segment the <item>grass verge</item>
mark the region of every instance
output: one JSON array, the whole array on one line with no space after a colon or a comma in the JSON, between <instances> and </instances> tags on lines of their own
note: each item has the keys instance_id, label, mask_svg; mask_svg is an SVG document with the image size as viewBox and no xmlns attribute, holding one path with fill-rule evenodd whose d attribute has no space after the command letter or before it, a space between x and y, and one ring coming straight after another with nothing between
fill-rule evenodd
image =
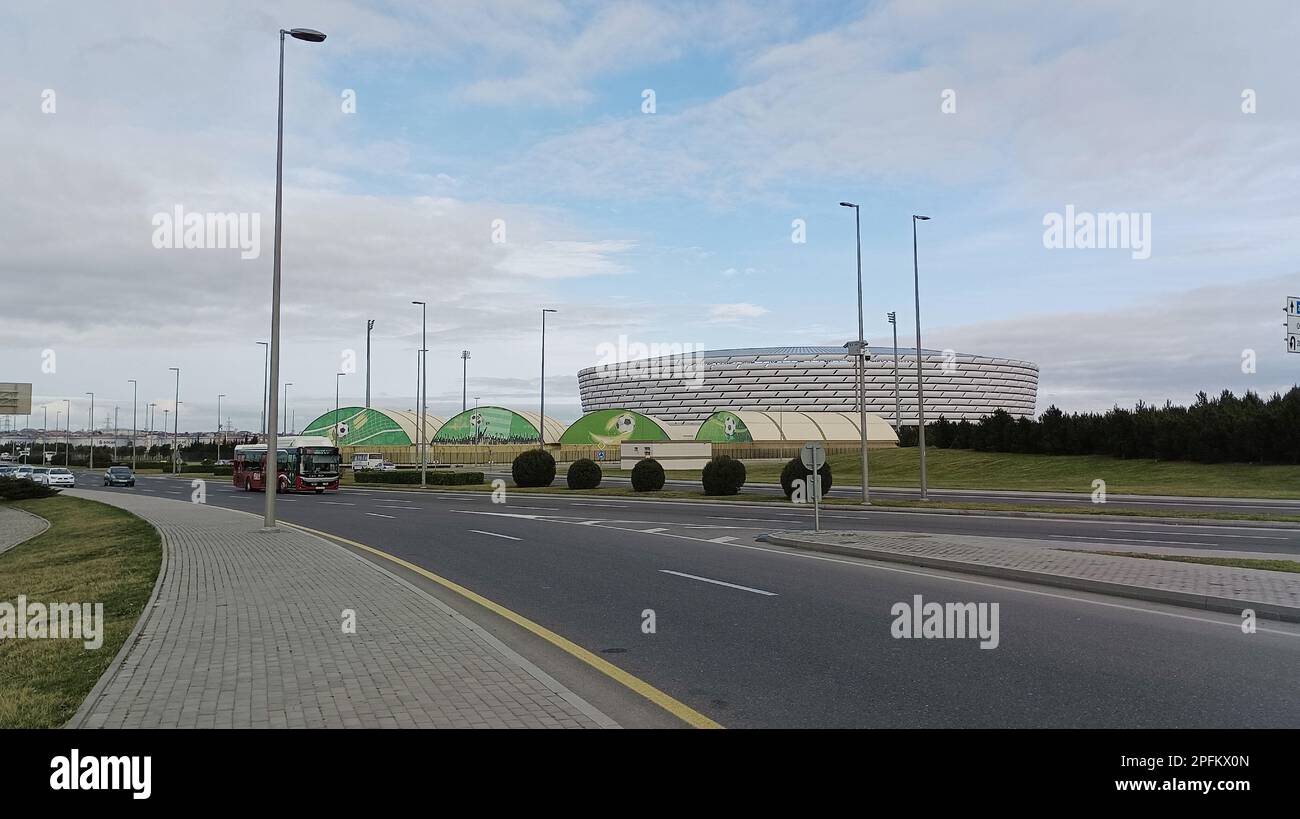
<instances>
[{"instance_id":1,"label":"grass verge","mask_svg":"<svg viewBox=\"0 0 1300 819\"><path fill-rule=\"evenodd\" d=\"M0 642L0 728L52 728L62 726L73 714L109 665L139 618L150 595L160 567L161 549L159 534L150 524L126 511L97 502L63 496L5 503L47 519L51 525L44 533L0 555L0 600L16 603L18 595L25 595L30 603L104 603L103 644L97 650L87 650L80 639L7 639Z\"/></svg>"},{"instance_id":2,"label":"grass verge","mask_svg":"<svg viewBox=\"0 0 1300 819\"><path fill-rule=\"evenodd\" d=\"M1281 559L1260 559L1157 554L1113 551L1090 552L1088 553L1146 559L1192 563L1250 569L1255 569L1295 573L1300 573L1300 562Z\"/></svg>"}]
</instances>

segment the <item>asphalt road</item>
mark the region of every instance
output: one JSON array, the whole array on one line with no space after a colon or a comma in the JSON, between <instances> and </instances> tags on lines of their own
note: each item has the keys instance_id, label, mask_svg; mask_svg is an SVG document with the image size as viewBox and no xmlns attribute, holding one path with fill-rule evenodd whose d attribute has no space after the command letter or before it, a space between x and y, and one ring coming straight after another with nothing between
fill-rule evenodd
<instances>
[{"instance_id":1,"label":"asphalt road","mask_svg":"<svg viewBox=\"0 0 1300 819\"><path fill-rule=\"evenodd\" d=\"M339 535L404 558L544 625L729 727L1300 727L1300 626L1261 621L1258 633L1243 634L1236 618L1173 607L772 547L753 540L760 532L808 527L811 510L771 505L691 504L519 494L496 506L487 494L427 494L398 490L353 489L329 495L281 496L280 519ZM835 510L824 516L827 527L1001 535L1120 545L1135 549L1167 548L1300 554L1300 530L1164 525L1125 521L965 517L906 512ZM894 639L891 608L920 594L925 602L999 604L999 645L986 651L972 639ZM260 514L264 497L209 480L206 502ZM191 490L184 480L142 477L134 490L188 502ZM654 610L655 634L641 631L645 610Z\"/></svg>"}]
</instances>

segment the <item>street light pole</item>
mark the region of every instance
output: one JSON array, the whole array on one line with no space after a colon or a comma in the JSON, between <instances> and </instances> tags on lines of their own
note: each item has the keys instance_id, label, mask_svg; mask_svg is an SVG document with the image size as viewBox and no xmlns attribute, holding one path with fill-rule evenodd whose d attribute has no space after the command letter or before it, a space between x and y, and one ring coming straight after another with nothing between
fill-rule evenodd
<instances>
[{"instance_id":1,"label":"street light pole","mask_svg":"<svg viewBox=\"0 0 1300 819\"><path fill-rule=\"evenodd\" d=\"M177 367L172 367L168 369L176 372L175 389L175 402L174 411L172 415L173 425L173 449L172 453L173 467L173 473L176 474L179 467L180 460L178 427L179 417L179 383L180 369Z\"/></svg>"},{"instance_id":2,"label":"street light pole","mask_svg":"<svg viewBox=\"0 0 1300 819\"><path fill-rule=\"evenodd\" d=\"M133 411L132 457L132 470L135 471L137 460L138 433L137 422L137 412L138 382L134 379L127 380L133 385L133 401L132 405Z\"/></svg>"},{"instance_id":3,"label":"street light pole","mask_svg":"<svg viewBox=\"0 0 1300 819\"><path fill-rule=\"evenodd\" d=\"M412 304L422 306L422 341L419 353L420 359L420 370L417 374L417 399L419 403L417 415L418 428L417 433L418 445L420 449L421 467L421 488L425 488L427 479L427 449L425 416L427 399L427 304L422 301L412 301Z\"/></svg>"},{"instance_id":4,"label":"street light pole","mask_svg":"<svg viewBox=\"0 0 1300 819\"><path fill-rule=\"evenodd\" d=\"M367 409L371 407L371 379L370 372L371 350L371 332L376 321L372 319L367 321L366 350L366 396L365 405Z\"/></svg>"},{"instance_id":5,"label":"street light pole","mask_svg":"<svg viewBox=\"0 0 1300 819\"><path fill-rule=\"evenodd\" d=\"M858 397L860 422L861 474L861 503L869 506L868 449L867 418L865 406L865 368L866 354L864 334L864 323L862 285L860 210L857 204L842 201L840 205L854 209L857 247L857 275L858 335L856 354L857 358Z\"/></svg>"},{"instance_id":6,"label":"street light pole","mask_svg":"<svg viewBox=\"0 0 1300 819\"><path fill-rule=\"evenodd\" d=\"M461 356L463 363L463 384L462 407L462 413L467 409L467 361L471 358L469 350L463 350Z\"/></svg>"},{"instance_id":7,"label":"street light pole","mask_svg":"<svg viewBox=\"0 0 1300 819\"><path fill-rule=\"evenodd\" d=\"M48 435L48 405L42 407L44 412L42 429L41 448L41 462L43 466L46 461L45 457L46 449L46 439ZM56 416L56 425L57 423L57 414Z\"/></svg>"},{"instance_id":8,"label":"street light pole","mask_svg":"<svg viewBox=\"0 0 1300 819\"><path fill-rule=\"evenodd\" d=\"M916 347L918 426L920 497L922 501L928 500L928 492L926 470L924 395L922 368L921 329L919 291L919 268L917 253L917 221L929 221L929 216L912 215L914 254L914 284L916 323Z\"/></svg>"},{"instance_id":9,"label":"street light pole","mask_svg":"<svg viewBox=\"0 0 1300 819\"><path fill-rule=\"evenodd\" d=\"M264 347L264 366L263 389L260 423L262 436L266 434L267 430L268 385L269 367L269 343L259 341L255 343Z\"/></svg>"},{"instance_id":10,"label":"street light pole","mask_svg":"<svg viewBox=\"0 0 1300 819\"><path fill-rule=\"evenodd\" d=\"M336 445L339 445L340 431L340 427L339 414L340 410L339 389L339 379L345 375L345 373L336 373L336 397L334 417L335 441Z\"/></svg>"},{"instance_id":11,"label":"street light pole","mask_svg":"<svg viewBox=\"0 0 1300 819\"><path fill-rule=\"evenodd\" d=\"M545 443L545 411L544 406L545 384L545 344L546 314L559 312L555 309L542 308L541 356L541 372L539 442L540 446L544 449Z\"/></svg>"},{"instance_id":12,"label":"street light pole","mask_svg":"<svg viewBox=\"0 0 1300 819\"><path fill-rule=\"evenodd\" d=\"M293 382L286 382L284 385L284 406L282 410L283 418L282 425L287 435L289 431L288 422L288 408L287 393L288 387L293 386Z\"/></svg>"},{"instance_id":13,"label":"street light pole","mask_svg":"<svg viewBox=\"0 0 1300 819\"><path fill-rule=\"evenodd\" d=\"M216 451L216 461L220 463L220 454L222 439L221 405L221 401L225 394L219 394L217 397L218 404L217 409L217 418L218 422L217 426Z\"/></svg>"},{"instance_id":14,"label":"street light pole","mask_svg":"<svg viewBox=\"0 0 1300 819\"><path fill-rule=\"evenodd\" d=\"M893 334L894 360L895 404L895 432L899 433L901 429L901 410L900 385L897 334L897 321L896 312L890 311L887 315L888 320L891 325Z\"/></svg>"},{"instance_id":15,"label":"street light pole","mask_svg":"<svg viewBox=\"0 0 1300 819\"><path fill-rule=\"evenodd\" d=\"M276 494L279 489L278 458L278 437L274 422L277 413L278 391L274 387L279 383L282 223L283 130L284 86L284 43L286 34L306 42L322 42L327 36L311 29L296 28L291 30L279 30L279 59L275 207L274 220L272 309L269 354L270 359L268 387L269 403L267 414L267 453L265 471L274 471L274 475L264 473L266 492L263 531L275 531L275 508Z\"/></svg>"},{"instance_id":16,"label":"street light pole","mask_svg":"<svg viewBox=\"0 0 1300 819\"><path fill-rule=\"evenodd\" d=\"M64 399L66 407L65 418L65 469L70 465L70 418L71 414L70 405L70 399Z\"/></svg>"},{"instance_id":17,"label":"street light pole","mask_svg":"<svg viewBox=\"0 0 1300 819\"><path fill-rule=\"evenodd\" d=\"M94 427L94 392L88 392L84 394L90 395L90 427L89 431L90 435L90 444L89 469L93 471L94 467L94 461L93 461L95 442Z\"/></svg>"}]
</instances>

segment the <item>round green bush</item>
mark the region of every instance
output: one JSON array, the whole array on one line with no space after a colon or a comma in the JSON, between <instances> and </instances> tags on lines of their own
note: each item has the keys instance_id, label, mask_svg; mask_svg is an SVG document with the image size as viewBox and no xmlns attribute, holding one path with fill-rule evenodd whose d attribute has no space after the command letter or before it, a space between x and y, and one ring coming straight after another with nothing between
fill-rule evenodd
<instances>
[{"instance_id":1,"label":"round green bush","mask_svg":"<svg viewBox=\"0 0 1300 819\"><path fill-rule=\"evenodd\" d=\"M632 471L631 476L632 489L638 492L657 491L661 490L665 482L665 475L662 466L654 459L646 458L637 462Z\"/></svg>"},{"instance_id":2,"label":"round green bush","mask_svg":"<svg viewBox=\"0 0 1300 819\"><path fill-rule=\"evenodd\" d=\"M726 455L721 455L711 460L704 468L702 472L702 482L705 495L733 495L737 494L746 481L746 469L743 462Z\"/></svg>"},{"instance_id":3,"label":"round green bush","mask_svg":"<svg viewBox=\"0 0 1300 819\"><path fill-rule=\"evenodd\" d=\"M44 484L40 484L26 478L0 477L0 500L19 500L45 498L58 495L61 490L52 488Z\"/></svg>"},{"instance_id":4,"label":"round green bush","mask_svg":"<svg viewBox=\"0 0 1300 819\"><path fill-rule=\"evenodd\" d=\"M810 475L810 470L804 466L800 458L796 456L784 466L780 478L781 486L787 498L791 498L794 491L794 480L806 480ZM823 497L829 494L832 484L832 474L828 462L823 464L819 470ZM806 497L811 501L811 494L804 493Z\"/></svg>"},{"instance_id":5,"label":"round green bush","mask_svg":"<svg viewBox=\"0 0 1300 819\"><path fill-rule=\"evenodd\" d=\"M529 449L517 456L512 463L512 478L517 487L544 487L549 486L553 483L556 473L556 464L553 456L548 452L542 449Z\"/></svg>"},{"instance_id":6,"label":"round green bush","mask_svg":"<svg viewBox=\"0 0 1300 819\"><path fill-rule=\"evenodd\" d=\"M565 477L569 489L593 489L599 487L602 477L602 471L598 464L590 459L583 458L573 462L569 467Z\"/></svg>"}]
</instances>

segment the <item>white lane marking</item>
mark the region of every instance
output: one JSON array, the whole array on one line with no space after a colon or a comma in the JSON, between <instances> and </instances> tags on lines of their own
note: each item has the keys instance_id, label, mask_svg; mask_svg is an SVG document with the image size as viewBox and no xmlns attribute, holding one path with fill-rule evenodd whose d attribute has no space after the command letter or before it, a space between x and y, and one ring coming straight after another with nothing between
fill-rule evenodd
<instances>
[{"instance_id":1,"label":"white lane marking","mask_svg":"<svg viewBox=\"0 0 1300 819\"><path fill-rule=\"evenodd\" d=\"M732 536L722 536L720 537L712 538L707 542L718 543L728 543L732 541L736 540L736 538Z\"/></svg>"},{"instance_id":2,"label":"white lane marking","mask_svg":"<svg viewBox=\"0 0 1300 819\"><path fill-rule=\"evenodd\" d=\"M661 528L656 528L644 529L636 530L645 533L651 533L651 534L663 532L668 531L668 529L660 527Z\"/></svg>"},{"instance_id":3,"label":"white lane marking","mask_svg":"<svg viewBox=\"0 0 1300 819\"><path fill-rule=\"evenodd\" d=\"M786 523L795 522L801 519L801 517L790 517L775 519L753 518L728 517L724 516L704 516L708 519L726 520L748 522L762 522L766 523L771 522Z\"/></svg>"},{"instance_id":4,"label":"white lane marking","mask_svg":"<svg viewBox=\"0 0 1300 819\"><path fill-rule=\"evenodd\" d=\"M1251 539L1290 540L1291 538L1280 536L1254 535L1242 535L1220 534L1216 537ZM1147 530L1137 530L1113 529L1108 531L1123 533L1152 534Z\"/></svg>"},{"instance_id":5,"label":"white lane marking","mask_svg":"<svg viewBox=\"0 0 1300 819\"><path fill-rule=\"evenodd\" d=\"M330 505L355 506L354 503L343 502L325 501L319 501L319 503Z\"/></svg>"},{"instance_id":6,"label":"white lane marking","mask_svg":"<svg viewBox=\"0 0 1300 819\"><path fill-rule=\"evenodd\" d=\"M862 559L847 559L793 550L740 543L727 543L722 545L792 558L853 566L871 571L879 571L923 577L941 581L997 589L1008 592L1068 601L1082 604L1130 611L1226 627L1240 631L1240 619L1219 620L1119 603L1115 603L1071 595L954 576L887 565ZM583 525L574 521L544 517L452 510L461 513L497 515L537 520L553 523ZM1255 629L1259 632L1300 639L1300 631L1286 631L1257 625ZM656 536L700 542L711 542L704 539L672 533L660 533Z\"/></svg>"},{"instance_id":7,"label":"white lane marking","mask_svg":"<svg viewBox=\"0 0 1300 819\"><path fill-rule=\"evenodd\" d=\"M512 536L498 533L481 530L475 530L471 529L470 532L472 532L484 535L516 541L521 541L522 538Z\"/></svg>"},{"instance_id":8,"label":"white lane marking","mask_svg":"<svg viewBox=\"0 0 1300 819\"><path fill-rule=\"evenodd\" d=\"M377 513L366 512L365 515L378 517L390 519L395 519L395 516L391 516L383 514Z\"/></svg>"},{"instance_id":9,"label":"white lane marking","mask_svg":"<svg viewBox=\"0 0 1300 819\"><path fill-rule=\"evenodd\" d=\"M413 510L413 507L406 506L402 506L384 505L376 505L376 508L383 508L394 509L398 510L409 511Z\"/></svg>"},{"instance_id":10,"label":"white lane marking","mask_svg":"<svg viewBox=\"0 0 1300 819\"><path fill-rule=\"evenodd\" d=\"M599 508L623 509L628 507L625 505L600 504L590 503L586 503L574 502L569 505L576 506Z\"/></svg>"},{"instance_id":11,"label":"white lane marking","mask_svg":"<svg viewBox=\"0 0 1300 819\"><path fill-rule=\"evenodd\" d=\"M1202 542L1125 538L1111 538L1094 536L1050 534L1045 537L1049 539L1060 538L1074 540L1099 541L1105 541L1121 543L1139 543L1173 545L1206 546L1215 546L1220 545L1213 542Z\"/></svg>"},{"instance_id":12,"label":"white lane marking","mask_svg":"<svg viewBox=\"0 0 1300 819\"><path fill-rule=\"evenodd\" d=\"M735 589L766 596L778 596L776 593L745 586L674 571L661 569L660 572L681 577Z\"/></svg>"},{"instance_id":13,"label":"white lane marking","mask_svg":"<svg viewBox=\"0 0 1300 819\"><path fill-rule=\"evenodd\" d=\"M553 511L560 511L559 508L543 507L523 506L513 505L512 503L511 508L520 509L536 510Z\"/></svg>"}]
</instances>

